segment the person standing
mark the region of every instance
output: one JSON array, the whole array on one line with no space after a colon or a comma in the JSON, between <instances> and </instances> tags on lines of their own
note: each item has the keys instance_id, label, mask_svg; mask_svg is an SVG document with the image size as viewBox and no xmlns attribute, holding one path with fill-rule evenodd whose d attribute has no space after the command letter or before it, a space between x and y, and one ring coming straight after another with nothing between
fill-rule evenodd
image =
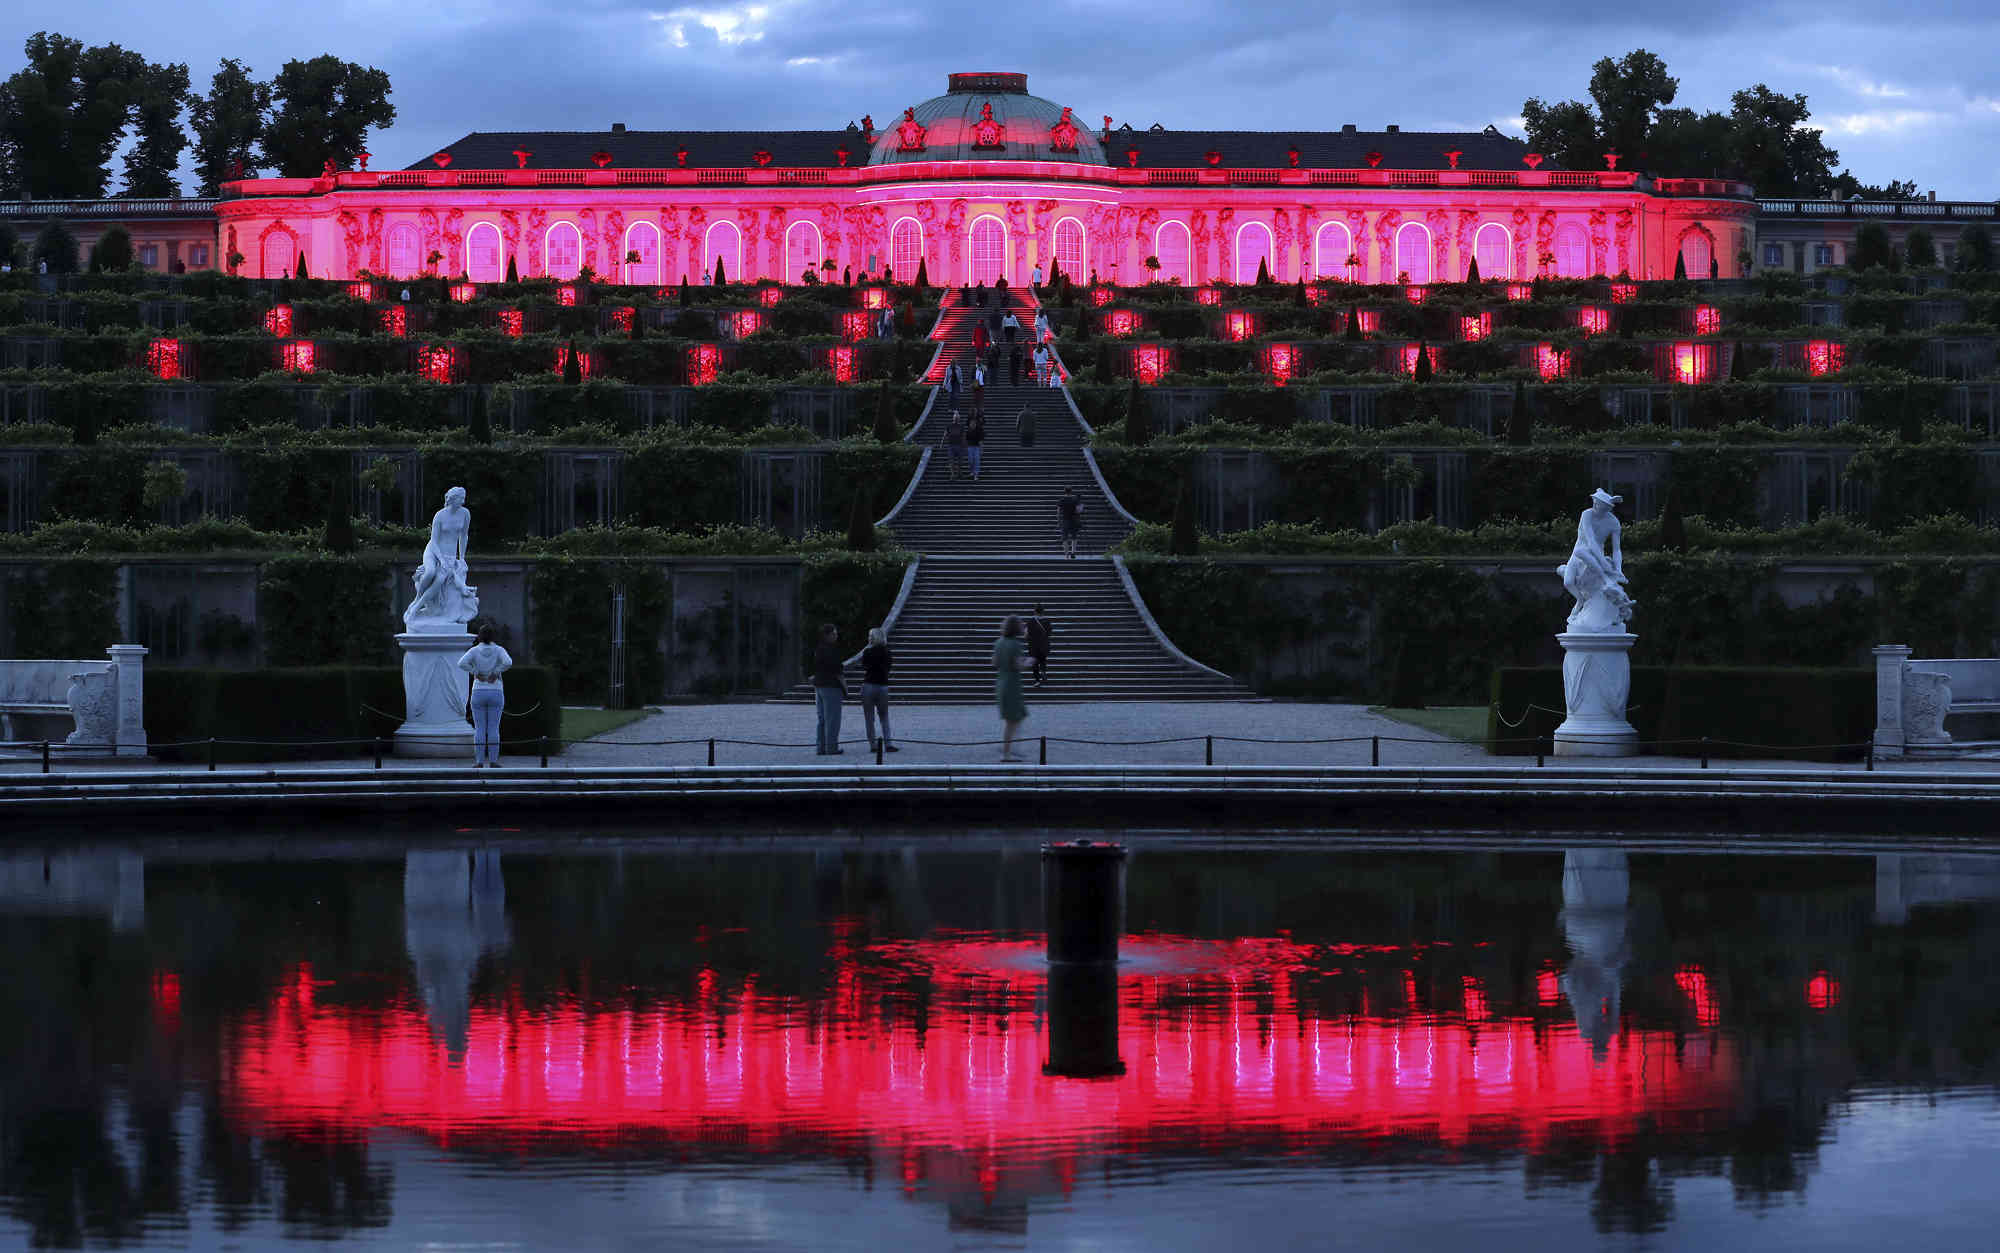
<instances>
[{"instance_id":1,"label":"person standing","mask_svg":"<svg viewBox=\"0 0 2000 1253\"><path fill-rule=\"evenodd\" d=\"M1022 447L1031 449L1034 445L1036 436L1035 417L1031 405L1024 405L1017 416L1016 425L1017 437Z\"/></svg>"},{"instance_id":2,"label":"person standing","mask_svg":"<svg viewBox=\"0 0 2000 1253\"><path fill-rule=\"evenodd\" d=\"M817 736L817 755L836 755L841 753L839 737L844 691L843 659L838 646L838 629L829 622L820 628L819 641L813 653L811 673L815 696Z\"/></svg>"},{"instance_id":3,"label":"person standing","mask_svg":"<svg viewBox=\"0 0 2000 1253\"><path fill-rule=\"evenodd\" d=\"M1057 503L1059 526L1063 551L1066 557L1073 560L1076 555L1076 546L1082 530L1082 502L1077 496L1073 487L1066 486Z\"/></svg>"},{"instance_id":4,"label":"person standing","mask_svg":"<svg viewBox=\"0 0 2000 1253\"><path fill-rule=\"evenodd\" d=\"M883 630L878 627L868 631L868 645L862 655L863 676L860 697L866 731L871 751L896 752L900 750L892 743L888 707L888 687L893 658ZM876 723L879 714L881 739L877 740Z\"/></svg>"},{"instance_id":5,"label":"person standing","mask_svg":"<svg viewBox=\"0 0 2000 1253\"><path fill-rule=\"evenodd\" d=\"M976 407L971 418L965 425L964 436L972 480L978 482L981 472L981 460L984 431L983 413Z\"/></svg>"},{"instance_id":6,"label":"person standing","mask_svg":"<svg viewBox=\"0 0 2000 1253\"><path fill-rule=\"evenodd\" d=\"M1022 686L1021 667L1023 626L1020 617L1011 615L1003 622L1001 638L997 640L993 650L996 702L1003 725L1003 743L1000 761L1009 762L1022 760L1013 754L1013 743L1021 723L1028 715Z\"/></svg>"},{"instance_id":7,"label":"person standing","mask_svg":"<svg viewBox=\"0 0 2000 1253\"><path fill-rule=\"evenodd\" d=\"M955 481L959 475L959 465L968 460L967 428L958 411L953 409L945 430L945 444L950 479Z\"/></svg>"},{"instance_id":8,"label":"person standing","mask_svg":"<svg viewBox=\"0 0 2000 1253\"><path fill-rule=\"evenodd\" d=\"M501 675L512 666L511 656L496 642L494 629L489 625L480 630L475 644L458 658L457 666L471 676L470 707L474 731L475 768L501 766L499 724L504 705L504 689Z\"/></svg>"},{"instance_id":9,"label":"person standing","mask_svg":"<svg viewBox=\"0 0 2000 1253\"><path fill-rule=\"evenodd\" d=\"M1045 684L1053 626L1045 615L1043 605L1037 602L1025 625L1026 646L1032 665L1033 686L1039 688Z\"/></svg>"}]
</instances>

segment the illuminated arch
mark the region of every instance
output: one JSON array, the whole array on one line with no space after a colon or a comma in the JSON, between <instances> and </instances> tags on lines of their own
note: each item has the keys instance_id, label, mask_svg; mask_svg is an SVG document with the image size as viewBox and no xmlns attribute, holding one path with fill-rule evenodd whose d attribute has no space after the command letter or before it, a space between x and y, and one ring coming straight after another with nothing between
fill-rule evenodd
<instances>
[{"instance_id":1,"label":"illuminated arch","mask_svg":"<svg viewBox=\"0 0 2000 1253\"><path fill-rule=\"evenodd\" d=\"M996 216L988 214L974 219L968 226L968 252L971 282L992 285L1006 270L1006 255L1007 235L1004 223Z\"/></svg>"},{"instance_id":2,"label":"illuminated arch","mask_svg":"<svg viewBox=\"0 0 2000 1253\"><path fill-rule=\"evenodd\" d=\"M651 285L659 283L662 278L660 265L661 237L658 228L650 222L636 220L626 228L621 258L630 258L635 252L639 259L635 262L628 260L621 261L625 283L635 285Z\"/></svg>"},{"instance_id":3,"label":"illuminated arch","mask_svg":"<svg viewBox=\"0 0 2000 1253\"><path fill-rule=\"evenodd\" d=\"M1061 272L1074 278L1080 278L1086 273L1085 260L1087 247L1085 229L1080 221L1073 217L1064 217L1055 224L1053 236L1053 258L1056 266Z\"/></svg>"},{"instance_id":4,"label":"illuminated arch","mask_svg":"<svg viewBox=\"0 0 2000 1253\"><path fill-rule=\"evenodd\" d=\"M414 278L423 271L421 235L417 227L408 223L400 223L389 228L386 234L386 266L391 277L402 279Z\"/></svg>"},{"instance_id":5,"label":"illuminated arch","mask_svg":"<svg viewBox=\"0 0 2000 1253\"><path fill-rule=\"evenodd\" d=\"M803 281L803 276L809 272L817 279L823 255L823 241L818 226L806 219L792 222L785 232L785 266L779 277L785 283L797 283Z\"/></svg>"},{"instance_id":6,"label":"illuminated arch","mask_svg":"<svg viewBox=\"0 0 2000 1253\"><path fill-rule=\"evenodd\" d=\"M1432 236L1427 226L1417 222L1406 222L1398 228L1395 237L1395 267L1398 278L1407 274L1407 281L1415 285L1432 282L1432 263L1431 258Z\"/></svg>"},{"instance_id":7,"label":"illuminated arch","mask_svg":"<svg viewBox=\"0 0 2000 1253\"><path fill-rule=\"evenodd\" d=\"M1696 224L1686 228L1679 238L1677 252L1685 267L1686 277L1690 279L1704 279L1709 277L1711 264L1716 255L1713 234L1704 226Z\"/></svg>"},{"instance_id":8,"label":"illuminated arch","mask_svg":"<svg viewBox=\"0 0 2000 1253\"><path fill-rule=\"evenodd\" d=\"M502 281L504 274L504 261L501 235L497 226L489 222L480 222L472 225L466 232L464 243L467 279L476 283L492 283Z\"/></svg>"},{"instance_id":9,"label":"illuminated arch","mask_svg":"<svg viewBox=\"0 0 2000 1253\"><path fill-rule=\"evenodd\" d=\"M1583 227L1574 223L1567 223L1558 227L1553 236L1553 249L1556 260L1555 270L1558 277L1571 278L1587 277L1590 272L1588 237Z\"/></svg>"},{"instance_id":10,"label":"illuminated arch","mask_svg":"<svg viewBox=\"0 0 2000 1253\"><path fill-rule=\"evenodd\" d=\"M1352 234L1344 223L1330 222L1319 226L1314 238L1314 276L1318 278L1347 277L1347 258L1355 253Z\"/></svg>"},{"instance_id":11,"label":"illuminated arch","mask_svg":"<svg viewBox=\"0 0 2000 1253\"><path fill-rule=\"evenodd\" d=\"M545 273L550 277L563 280L574 279L580 273L582 245L581 233L575 224L568 222L557 222L550 226L545 235Z\"/></svg>"},{"instance_id":12,"label":"illuminated arch","mask_svg":"<svg viewBox=\"0 0 2000 1253\"><path fill-rule=\"evenodd\" d=\"M1190 262L1192 249L1190 232L1183 222L1169 220L1163 223L1155 230L1154 253L1161 263L1160 277L1166 281L1185 285L1194 281Z\"/></svg>"},{"instance_id":13,"label":"illuminated arch","mask_svg":"<svg viewBox=\"0 0 2000 1253\"><path fill-rule=\"evenodd\" d=\"M1510 265L1513 248L1511 234L1504 225L1489 222L1480 226L1475 234L1473 250L1482 280L1511 278Z\"/></svg>"},{"instance_id":14,"label":"illuminated arch","mask_svg":"<svg viewBox=\"0 0 2000 1253\"><path fill-rule=\"evenodd\" d=\"M891 234L890 265L893 273L907 281L913 279L923 254L923 232L921 223L915 218L906 216L896 221Z\"/></svg>"},{"instance_id":15,"label":"illuminated arch","mask_svg":"<svg viewBox=\"0 0 2000 1253\"><path fill-rule=\"evenodd\" d=\"M727 221L716 221L709 226L704 237L704 272L707 280L713 282L716 263L720 260L725 266L724 280L740 279L743 273L741 232L735 224Z\"/></svg>"},{"instance_id":16,"label":"illuminated arch","mask_svg":"<svg viewBox=\"0 0 2000 1253\"><path fill-rule=\"evenodd\" d=\"M1275 278L1273 238L1270 229L1262 222L1250 221L1239 226L1236 236L1236 282L1244 284L1253 283L1261 266Z\"/></svg>"}]
</instances>

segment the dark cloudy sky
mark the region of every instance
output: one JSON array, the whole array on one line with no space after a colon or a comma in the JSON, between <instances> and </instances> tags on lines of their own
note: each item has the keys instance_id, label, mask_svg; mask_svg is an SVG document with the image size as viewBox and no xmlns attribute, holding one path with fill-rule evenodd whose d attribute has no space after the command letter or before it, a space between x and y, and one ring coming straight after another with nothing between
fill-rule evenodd
<instances>
[{"instance_id":1,"label":"dark cloudy sky","mask_svg":"<svg viewBox=\"0 0 2000 1253\"><path fill-rule=\"evenodd\" d=\"M1025 70L1032 89L1093 121L1106 112L1137 126L1267 129L1403 126L1408 129L1500 128L1517 132L1522 99L1583 97L1592 61L1643 46L1660 54L1680 81L1679 105L1726 110L1730 92L1760 81L1783 93L1805 93L1830 145L1864 182L1909 178L1947 198L2000 197L2000 0L1673 0L1588 6L1568 0L1426 0L1360 5L1313 0L1087 0L1045 5L758 0L754 3L639 4L616 0L185 0L12 0L1 73L18 69L20 40L42 28L97 42L114 39L157 60L185 61L202 89L220 56L238 57L266 76L286 60L330 52L389 71L400 121L371 142L378 166L405 166L471 129L601 129L617 119L636 129L835 128L871 111L878 122L937 92L951 70Z\"/></svg>"}]
</instances>

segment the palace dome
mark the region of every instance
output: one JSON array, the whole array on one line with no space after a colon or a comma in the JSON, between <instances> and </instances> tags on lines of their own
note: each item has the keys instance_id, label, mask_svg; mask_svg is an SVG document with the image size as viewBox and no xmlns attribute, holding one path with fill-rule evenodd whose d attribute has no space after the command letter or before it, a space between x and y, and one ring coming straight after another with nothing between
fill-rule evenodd
<instances>
[{"instance_id":1,"label":"palace dome","mask_svg":"<svg viewBox=\"0 0 2000 1253\"><path fill-rule=\"evenodd\" d=\"M1030 160L1105 165L1103 149L1096 135L1080 117L1068 119L1076 127L1073 150L1058 150L1054 130L1063 120L1064 109L1049 100L1028 94L1025 73L964 73L949 75L947 93L912 106L908 120L923 128L920 151L905 141L902 130L907 120L900 113L880 123L870 156L870 165L931 161L976 160Z\"/></svg>"}]
</instances>

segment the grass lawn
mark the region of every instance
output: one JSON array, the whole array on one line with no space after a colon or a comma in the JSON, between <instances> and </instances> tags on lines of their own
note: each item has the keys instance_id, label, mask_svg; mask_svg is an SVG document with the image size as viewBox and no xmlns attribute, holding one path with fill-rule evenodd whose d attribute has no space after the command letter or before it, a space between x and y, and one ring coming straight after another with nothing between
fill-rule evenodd
<instances>
[{"instance_id":1,"label":"grass lawn","mask_svg":"<svg viewBox=\"0 0 2000 1253\"><path fill-rule=\"evenodd\" d=\"M1423 709L1400 709L1384 707L1371 707L1370 712L1463 741L1475 742L1483 740L1487 731L1487 706L1467 707L1434 707Z\"/></svg>"},{"instance_id":2,"label":"grass lawn","mask_svg":"<svg viewBox=\"0 0 2000 1253\"><path fill-rule=\"evenodd\" d=\"M608 709L584 707L563 707L561 722L561 737L567 741L591 739L631 723L645 716L649 712L646 708L630 709Z\"/></svg>"}]
</instances>

